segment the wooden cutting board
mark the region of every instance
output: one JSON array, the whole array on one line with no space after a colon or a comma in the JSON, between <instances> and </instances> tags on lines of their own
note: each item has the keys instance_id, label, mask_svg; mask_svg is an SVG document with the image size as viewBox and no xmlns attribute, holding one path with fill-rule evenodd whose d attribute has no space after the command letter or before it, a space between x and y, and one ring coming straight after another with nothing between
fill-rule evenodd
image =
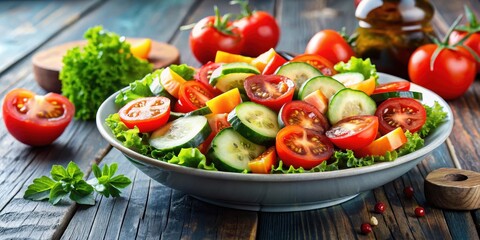
<instances>
[{"instance_id":1,"label":"wooden cutting board","mask_svg":"<svg viewBox=\"0 0 480 240\"><path fill-rule=\"evenodd\" d=\"M59 80L59 73L63 65L62 60L67 51L73 47L86 45L87 41L85 40L78 41L70 42L50 48L35 54L32 58L33 70L35 79L40 86L48 92L55 92L59 93L61 90L61 83ZM153 41L152 42L151 50L149 54L148 61L152 63L155 70L172 64L179 64L180 60L180 55L178 50L175 46L165 43ZM127 38L127 41L133 44L143 39L137 38Z\"/></svg>"}]
</instances>

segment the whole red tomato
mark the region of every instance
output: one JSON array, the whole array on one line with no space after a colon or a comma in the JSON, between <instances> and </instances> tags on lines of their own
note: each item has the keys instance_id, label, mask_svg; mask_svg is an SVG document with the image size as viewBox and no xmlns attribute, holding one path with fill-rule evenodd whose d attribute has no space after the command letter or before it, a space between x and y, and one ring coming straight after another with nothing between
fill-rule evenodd
<instances>
[{"instance_id":1,"label":"whole red tomato","mask_svg":"<svg viewBox=\"0 0 480 240\"><path fill-rule=\"evenodd\" d=\"M457 47L453 49L446 48L435 44L426 44L416 49L410 57L408 65L408 71L411 81L433 91L445 99L448 100L457 98L464 94L475 79L476 69L476 64L470 53L462 47ZM432 60L432 56L434 56L435 51L440 51L437 57ZM431 69L431 61L434 62Z\"/></svg>"},{"instance_id":2,"label":"whole red tomato","mask_svg":"<svg viewBox=\"0 0 480 240\"><path fill-rule=\"evenodd\" d=\"M463 26L457 27L456 31L452 32L449 39L449 45L453 45L460 42L464 38L465 38L467 34L471 34L463 43L463 45L468 47L472 50L480 57L480 23L478 23L477 19L473 12L467 7L465 7L465 11L468 21L468 26ZM477 60L477 72L480 72L480 62Z\"/></svg>"},{"instance_id":3,"label":"whole red tomato","mask_svg":"<svg viewBox=\"0 0 480 240\"><path fill-rule=\"evenodd\" d=\"M242 5L242 18L232 23L242 34L245 40L245 46L241 54L252 57L256 57L272 48L275 48L279 40L280 34L280 29L277 22L274 17L267 12L263 11L251 11L248 6L248 2L242 1L235 1L233 2Z\"/></svg>"},{"instance_id":4,"label":"whole red tomato","mask_svg":"<svg viewBox=\"0 0 480 240\"><path fill-rule=\"evenodd\" d=\"M49 93L43 96L38 95L26 89L15 89L6 94L4 99L2 108L4 121L7 129L13 137L25 144L33 146L43 146L51 143L60 136L71 121L75 111L74 105L65 97L59 94L53 93Z\"/></svg>"},{"instance_id":5,"label":"whole red tomato","mask_svg":"<svg viewBox=\"0 0 480 240\"><path fill-rule=\"evenodd\" d=\"M244 45L244 39L241 33L238 29L233 27L231 22L220 16L217 8L215 8L216 16L209 16L202 19L196 23L190 34L190 46L193 54L198 61L204 64L210 61L214 61L216 53L219 50L240 55Z\"/></svg>"},{"instance_id":6,"label":"whole red tomato","mask_svg":"<svg viewBox=\"0 0 480 240\"><path fill-rule=\"evenodd\" d=\"M335 64L341 61L346 62L355 54L352 48L349 44L338 32L334 30L327 29L318 32L310 39L306 47L305 52L307 54L316 54L321 56L325 58L334 64Z\"/></svg>"}]
</instances>

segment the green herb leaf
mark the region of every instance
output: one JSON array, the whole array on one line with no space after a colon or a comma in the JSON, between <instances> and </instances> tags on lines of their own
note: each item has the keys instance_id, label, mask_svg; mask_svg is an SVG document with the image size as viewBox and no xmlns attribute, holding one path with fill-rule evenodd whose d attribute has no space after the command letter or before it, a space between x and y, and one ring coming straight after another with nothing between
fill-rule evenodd
<instances>
[{"instance_id":1,"label":"green herb leaf","mask_svg":"<svg viewBox=\"0 0 480 240\"><path fill-rule=\"evenodd\" d=\"M24 194L24 198L26 199L38 201L47 199L49 198L50 190L52 189L56 182L50 178L46 176L42 176L42 177L34 179L32 184L27 187L27 189Z\"/></svg>"},{"instance_id":2,"label":"green herb leaf","mask_svg":"<svg viewBox=\"0 0 480 240\"><path fill-rule=\"evenodd\" d=\"M369 79L371 77L375 77L373 78L378 79L379 77L377 73L376 66L372 64L370 59L368 58L364 60L365 59L353 57L347 62L348 63L342 62L337 63L334 67L334 69L340 73L349 72L358 72L364 75L365 79Z\"/></svg>"},{"instance_id":3,"label":"green herb leaf","mask_svg":"<svg viewBox=\"0 0 480 240\"><path fill-rule=\"evenodd\" d=\"M443 107L436 101L435 101L433 106L424 105L426 111L427 119L425 123L418 133L419 133L420 137L424 138L425 137L434 129L438 127L441 123L445 121L447 114L444 110L443 112Z\"/></svg>"},{"instance_id":4,"label":"green herb leaf","mask_svg":"<svg viewBox=\"0 0 480 240\"><path fill-rule=\"evenodd\" d=\"M113 163L109 166L105 164L102 170L95 164L91 167L95 177L87 182L83 178L84 174L74 162L70 162L66 168L59 165L53 165L51 171L52 179L46 176L34 179L32 184L28 186L24 194L24 199L35 200L47 200L53 205L57 204L65 197L69 195L70 199L80 204L91 205L96 203L92 192L96 191L107 197L111 196L116 197L120 196L120 189L127 187L132 181L123 175L114 176L118 168L118 163Z\"/></svg>"}]
</instances>

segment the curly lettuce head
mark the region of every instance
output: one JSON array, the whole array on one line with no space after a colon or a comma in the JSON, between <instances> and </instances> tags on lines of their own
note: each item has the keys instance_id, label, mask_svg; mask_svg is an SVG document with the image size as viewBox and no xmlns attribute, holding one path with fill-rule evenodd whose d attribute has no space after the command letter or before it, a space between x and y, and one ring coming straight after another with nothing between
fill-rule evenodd
<instances>
[{"instance_id":1,"label":"curly lettuce head","mask_svg":"<svg viewBox=\"0 0 480 240\"><path fill-rule=\"evenodd\" d=\"M75 117L78 119L87 120L94 119L98 108L105 99L112 94L132 82L141 78L152 71L152 65L146 61L137 58L132 55L130 51L130 44L126 42L125 38L118 35L112 32L105 31L100 25L87 30L84 35L87 40L87 44L83 47L75 47L69 50L63 58L63 66L59 77L62 83L62 94L68 98L75 106L76 110Z\"/></svg>"}]
</instances>

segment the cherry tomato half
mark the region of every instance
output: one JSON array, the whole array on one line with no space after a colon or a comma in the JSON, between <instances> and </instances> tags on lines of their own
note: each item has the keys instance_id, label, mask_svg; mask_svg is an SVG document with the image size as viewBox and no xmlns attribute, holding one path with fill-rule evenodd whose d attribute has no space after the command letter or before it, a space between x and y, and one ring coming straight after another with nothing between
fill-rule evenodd
<instances>
[{"instance_id":1,"label":"cherry tomato half","mask_svg":"<svg viewBox=\"0 0 480 240\"><path fill-rule=\"evenodd\" d=\"M380 104L377 108L375 114L379 119L379 130L381 134L386 134L400 126L405 132L407 130L413 133L421 129L424 124L426 120L426 113L425 109L421 103L414 99L408 98L389 98Z\"/></svg>"},{"instance_id":2,"label":"cherry tomato half","mask_svg":"<svg viewBox=\"0 0 480 240\"><path fill-rule=\"evenodd\" d=\"M354 116L345 118L338 122L334 125L326 132L326 136L331 140L333 144L340 148L353 150L365 147L375 140L376 136L378 132L378 117L374 116L361 115L359 116Z\"/></svg>"},{"instance_id":3,"label":"cherry tomato half","mask_svg":"<svg viewBox=\"0 0 480 240\"><path fill-rule=\"evenodd\" d=\"M356 56L352 48L344 38L338 32L334 30L327 29L318 32L310 39L306 47L305 52L307 54L316 54L328 59L331 63L335 64L342 61L347 62L352 56Z\"/></svg>"},{"instance_id":4,"label":"cherry tomato half","mask_svg":"<svg viewBox=\"0 0 480 240\"><path fill-rule=\"evenodd\" d=\"M252 75L244 80L244 85L247 95L251 101L264 105L278 112L284 104L292 100L295 88L295 84L294 81L286 77L278 75Z\"/></svg>"},{"instance_id":5,"label":"cherry tomato half","mask_svg":"<svg viewBox=\"0 0 480 240\"><path fill-rule=\"evenodd\" d=\"M290 61L295 62L305 62L313 66L319 70L323 75L327 76L331 76L337 73L334 69L334 64L325 58L317 54L302 54L295 57Z\"/></svg>"},{"instance_id":6,"label":"cherry tomato half","mask_svg":"<svg viewBox=\"0 0 480 240\"><path fill-rule=\"evenodd\" d=\"M74 105L66 98L59 94L53 93L49 93L43 96L38 95L26 89L15 89L6 94L4 99L2 108L4 120L6 127L12 136L22 143L33 146L43 146L51 143L60 136L71 121L75 111Z\"/></svg>"},{"instance_id":7,"label":"cherry tomato half","mask_svg":"<svg viewBox=\"0 0 480 240\"><path fill-rule=\"evenodd\" d=\"M192 111L205 106L205 102L211 99L215 96L205 85L198 81L187 81L180 86L179 93L179 100L184 107L183 112L187 112Z\"/></svg>"},{"instance_id":8,"label":"cherry tomato half","mask_svg":"<svg viewBox=\"0 0 480 240\"><path fill-rule=\"evenodd\" d=\"M202 65L200 69L199 69L194 77L195 80L199 81L205 85L210 91L211 92L217 95L221 93L221 91L215 88L211 85L209 83L210 77L214 70L221 66L223 64L219 63L213 62L209 62L203 65Z\"/></svg>"},{"instance_id":9,"label":"cherry tomato half","mask_svg":"<svg viewBox=\"0 0 480 240\"><path fill-rule=\"evenodd\" d=\"M323 133L329 128L329 124L327 120L323 114L319 112L317 108L310 104L300 100L297 100L286 103L281 109L280 114L280 119L285 126L292 125L298 125L302 127L310 129Z\"/></svg>"},{"instance_id":10,"label":"cherry tomato half","mask_svg":"<svg viewBox=\"0 0 480 240\"><path fill-rule=\"evenodd\" d=\"M376 87L373 93L373 94L389 92L398 91L408 91L410 88L410 82L406 81L396 81L394 82L384 83L380 84L377 86Z\"/></svg>"},{"instance_id":11,"label":"cherry tomato half","mask_svg":"<svg viewBox=\"0 0 480 240\"><path fill-rule=\"evenodd\" d=\"M333 145L325 135L319 132L296 125L291 125L283 128L278 132L276 139L276 147L279 158L288 166L292 166L296 168L302 167L306 169L312 168L329 159L333 153Z\"/></svg>"},{"instance_id":12,"label":"cherry tomato half","mask_svg":"<svg viewBox=\"0 0 480 240\"><path fill-rule=\"evenodd\" d=\"M141 98L131 101L119 110L119 115L122 122L129 128L133 128L136 126L138 127L140 132L144 133L153 131L162 126L168 121L170 114L170 99L164 97L158 96L156 97L147 97Z\"/></svg>"}]
</instances>

